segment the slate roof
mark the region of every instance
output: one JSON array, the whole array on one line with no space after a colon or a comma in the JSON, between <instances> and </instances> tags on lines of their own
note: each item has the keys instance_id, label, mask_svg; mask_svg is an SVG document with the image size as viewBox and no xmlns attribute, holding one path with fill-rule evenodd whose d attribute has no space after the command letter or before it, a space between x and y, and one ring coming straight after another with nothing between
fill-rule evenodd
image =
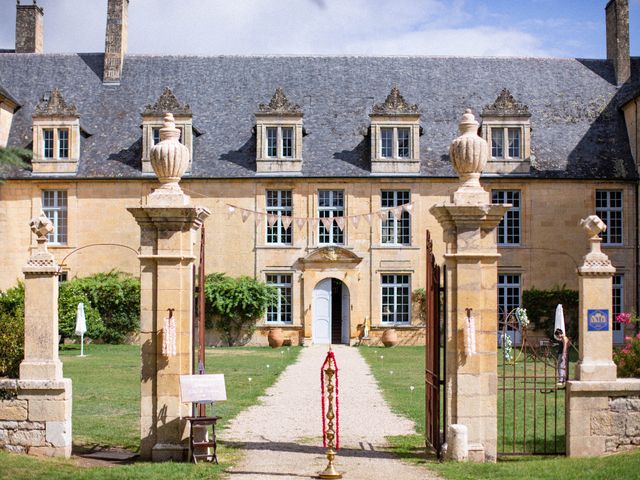
<instances>
[{"instance_id":1,"label":"slate roof","mask_svg":"<svg viewBox=\"0 0 640 480\"><path fill-rule=\"evenodd\" d=\"M125 58L123 77L120 86L106 86L101 82L103 54L0 54L0 83L23 107L15 114L8 145L30 147L31 137L31 114L44 93L58 87L67 101L77 106L83 126L91 135L81 140L81 154L77 177L100 178L132 178L141 177L141 113L146 105L154 103L167 85L182 103L191 104L194 127L201 133L193 142L194 158L192 177L256 177L255 160L254 114L259 104L268 102L276 88L281 85L290 101L301 105L304 113L303 177L371 177L368 128L372 106L385 100L394 84L409 103L417 103L422 114L421 177L446 177L454 175L448 155L449 142L457 135L457 122L466 107L471 107L478 116L484 106L493 102L504 87L508 88L518 102L528 105L531 114L533 163L531 177L636 179L636 175L618 99L639 87L640 58L632 58L633 81L616 88L612 64L605 60L514 58L317 56L224 56L213 57L129 55Z\"/></svg>"}]
</instances>

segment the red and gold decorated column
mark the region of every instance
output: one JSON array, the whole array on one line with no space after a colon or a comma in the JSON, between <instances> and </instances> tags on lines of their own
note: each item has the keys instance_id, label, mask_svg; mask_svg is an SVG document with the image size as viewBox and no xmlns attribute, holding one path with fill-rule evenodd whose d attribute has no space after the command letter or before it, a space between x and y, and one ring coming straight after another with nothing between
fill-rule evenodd
<instances>
[{"instance_id":1,"label":"red and gold decorated column","mask_svg":"<svg viewBox=\"0 0 640 480\"><path fill-rule=\"evenodd\" d=\"M321 391L323 434L323 446L327 449L326 456L327 454L328 463L324 471L319 474L319 478L332 479L337 479L342 478L342 474L338 473L333 464L339 445L339 391L338 368L334 353L330 348L321 369Z\"/></svg>"}]
</instances>

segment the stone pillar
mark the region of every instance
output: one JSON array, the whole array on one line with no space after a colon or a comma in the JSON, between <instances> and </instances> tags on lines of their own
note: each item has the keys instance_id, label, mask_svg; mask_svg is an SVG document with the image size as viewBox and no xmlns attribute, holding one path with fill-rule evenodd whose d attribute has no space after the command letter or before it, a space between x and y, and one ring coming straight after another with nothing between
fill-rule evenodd
<instances>
[{"instance_id":1,"label":"stone pillar","mask_svg":"<svg viewBox=\"0 0 640 480\"><path fill-rule=\"evenodd\" d=\"M579 361L576 367L576 379L582 381L596 381L615 380L617 376L615 364L612 359L612 278L615 273L615 269L609 260L608 256L600 250L601 241L599 234L607 228L599 217L593 214L580 222L589 235L590 251L584 258L582 266L578 267L580 307L579 342Z\"/></svg>"},{"instance_id":2,"label":"stone pillar","mask_svg":"<svg viewBox=\"0 0 640 480\"><path fill-rule=\"evenodd\" d=\"M124 61L124 57L127 52L128 34L128 12L129 0L108 0L107 21L106 27L103 78L103 83L109 83L118 84L121 80Z\"/></svg>"},{"instance_id":3,"label":"stone pillar","mask_svg":"<svg viewBox=\"0 0 640 480\"><path fill-rule=\"evenodd\" d=\"M7 413L6 402L0 401L0 437L5 436L6 447L17 452L70 458L71 452L71 427L72 387L71 380L62 378L62 364L58 355L58 267L53 256L47 249L47 235L53 231L53 225L43 213L30 221L31 230L37 235L37 247L23 269L25 276L25 304L24 359L20 365L20 379L0 381L0 388L16 389L16 399L8 401L21 408Z\"/></svg>"},{"instance_id":4,"label":"stone pillar","mask_svg":"<svg viewBox=\"0 0 640 480\"><path fill-rule=\"evenodd\" d=\"M58 267L53 256L47 249L47 235L53 231L53 225L42 212L39 217L32 219L30 223L31 230L37 235L37 247L23 269L25 276L25 334L24 359L20 365L20 378L26 380L62 380L62 365L58 355Z\"/></svg>"},{"instance_id":5,"label":"stone pillar","mask_svg":"<svg viewBox=\"0 0 640 480\"><path fill-rule=\"evenodd\" d=\"M43 8L37 5L35 1L30 5L21 5L18 0L16 11L16 26L15 49L16 53L43 53L44 35L44 30L43 19L44 13Z\"/></svg>"},{"instance_id":6,"label":"stone pillar","mask_svg":"<svg viewBox=\"0 0 640 480\"><path fill-rule=\"evenodd\" d=\"M447 369L446 373L447 411L446 425L461 424L468 427L469 459L473 461L495 461L497 453L497 264L499 256L496 244L495 229L510 205L491 205L489 193L482 188L479 178L488 157L488 145L477 133L478 125L471 111L467 109L459 126L461 136L454 140L450 149L450 156L460 179L460 185L449 201L434 206L430 210L442 226L446 245L445 262L447 269ZM464 351L464 339L466 320L465 308L471 308L475 319L476 335L476 354L467 356Z\"/></svg>"},{"instance_id":7,"label":"stone pillar","mask_svg":"<svg viewBox=\"0 0 640 480\"><path fill-rule=\"evenodd\" d=\"M184 417L191 415L191 405L179 402L179 376L192 373L193 360L192 341L193 270L196 233L209 213L207 209L190 205L190 198L183 193L178 183L189 164L189 150L178 141L179 131L175 126L172 115L168 113L160 133L161 141L152 150L152 165L162 185L146 197L146 205L127 209L140 225L141 233L140 261L141 265L141 329L140 333L142 364L141 403L141 458L157 461L172 460L179 461L187 459L189 429ZM176 323L175 355L163 351L164 325L170 308Z\"/></svg>"}]
</instances>

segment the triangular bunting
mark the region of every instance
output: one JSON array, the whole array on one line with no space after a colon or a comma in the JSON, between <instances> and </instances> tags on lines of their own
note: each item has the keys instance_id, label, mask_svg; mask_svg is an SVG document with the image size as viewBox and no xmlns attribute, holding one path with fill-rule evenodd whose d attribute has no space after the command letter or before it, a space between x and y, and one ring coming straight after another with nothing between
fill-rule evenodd
<instances>
[{"instance_id":1,"label":"triangular bunting","mask_svg":"<svg viewBox=\"0 0 640 480\"><path fill-rule=\"evenodd\" d=\"M368 224L371 225L372 218L372 214L366 214L364 217Z\"/></svg>"},{"instance_id":2,"label":"triangular bunting","mask_svg":"<svg viewBox=\"0 0 640 480\"><path fill-rule=\"evenodd\" d=\"M242 222L245 223L247 219L248 219L252 212L248 210L242 210L241 214Z\"/></svg>"},{"instance_id":3,"label":"triangular bunting","mask_svg":"<svg viewBox=\"0 0 640 480\"><path fill-rule=\"evenodd\" d=\"M293 221L293 218L289 216L283 216L280 218L283 227L285 230L289 228Z\"/></svg>"},{"instance_id":4,"label":"triangular bunting","mask_svg":"<svg viewBox=\"0 0 640 480\"><path fill-rule=\"evenodd\" d=\"M380 219L384 221L388 219L388 215L390 211L385 209L378 212L377 213Z\"/></svg>"},{"instance_id":5,"label":"triangular bunting","mask_svg":"<svg viewBox=\"0 0 640 480\"><path fill-rule=\"evenodd\" d=\"M306 222L306 219L302 218L296 218L295 220L296 226L297 226L299 230L303 228Z\"/></svg>"},{"instance_id":6,"label":"triangular bunting","mask_svg":"<svg viewBox=\"0 0 640 480\"><path fill-rule=\"evenodd\" d=\"M413 205L412 203L409 203L402 206L405 211L410 213L412 211Z\"/></svg>"},{"instance_id":7,"label":"triangular bunting","mask_svg":"<svg viewBox=\"0 0 640 480\"><path fill-rule=\"evenodd\" d=\"M402 218L403 210L402 206L397 206L399 207L396 207L392 210L393 214L393 216L397 219L395 220L399 220Z\"/></svg>"},{"instance_id":8,"label":"triangular bunting","mask_svg":"<svg viewBox=\"0 0 640 480\"><path fill-rule=\"evenodd\" d=\"M343 231L345 226L345 218L343 217L338 217L334 219L340 231Z\"/></svg>"},{"instance_id":9,"label":"triangular bunting","mask_svg":"<svg viewBox=\"0 0 640 480\"><path fill-rule=\"evenodd\" d=\"M254 212L255 216L255 221L256 225L260 225L262 223L263 217L264 214L262 214L258 212Z\"/></svg>"},{"instance_id":10,"label":"triangular bunting","mask_svg":"<svg viewBox=\"0 0 640 480\"><path fill-rule=\"evenodd\" d=\"M353 224L355 228L357 228L360 222L360 216L353 216L355 217L351 217L352 224Z\"/></svg>"},{"instance_id":11,"label":"triangular bunting","mask_svg":"<svg viewBox=\"0 0 640 480\"><path fill-rule=\"evenodd\" d=\"M323 225L327 231L330 231L333 223L333 217L326 217L320 219Z\"/></svg>"},{"instance_id":12,"label":"triangular bunting","mask_svg":"<svg viewBox=\"0 0 640 480\"><path fill-rule=\"evenodd\" d=\"M270 227L272 227L276 224L278 220L278 216L273 214L268 214L267 217L267 222Z\"/></svg>"},{"instance_id":13,"label":"triangular bunting","mask_svg":"<svg viewBox=\"0 0 640 480\"><path fill-rule=\"evenodd\" d=\"M319 219L317 218L310 218L309 220L310 226L311 224L312 229L316 229L315 228L318 224Z\"/></svg>"}]
</instances>

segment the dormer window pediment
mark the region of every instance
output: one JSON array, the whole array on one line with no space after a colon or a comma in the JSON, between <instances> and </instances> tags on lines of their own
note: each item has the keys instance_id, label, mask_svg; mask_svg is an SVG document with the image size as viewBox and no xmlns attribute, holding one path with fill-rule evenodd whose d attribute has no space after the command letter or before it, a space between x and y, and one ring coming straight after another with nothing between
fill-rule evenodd
<instances>
[{"instance_id":1,"label":"dormer window pediment","mask_svg":"<svg viewBox=\"0 0 640 480\"><path fill-rule=\"evenodd\" d=\"M531 115L527 106L516 101L508 89L503 88L493 104L485 106L482 112L482 136L490 146L490 159L484 171L494 173L529 173L530 167L531 145L530 147L531 130L530 119Z\"/></svg>"},{"instance_id":2,"label":"dormer window pediment","mask_svg":"<svg viewBox=\"0 0 640 480\"><path fill-rule=\"evenodd\" d=\"M32 117L33 121L33 149L32 170L36 173L76 173L80 150L80 118L76 106L66 102L59 89L55 88L51 92L47 92L36 106Z\"/></svg>"},{"instance_id":3,"label":"dormer window pediment","mask_svg":"<svg viewBox=\"0 0 640 480\"><path fill-rule=\"evenodd\" d=\"M142 118L142 169L143 173L153 173L153 169L151 165L150 156L151 148L160 141L160 130L163 126L163 118L166 113L172 113L174 117L176 126L180 131L180 142L184 144L189 149L190 155L190 162L187 172L191 170L193 135L192 116L192 111L189 104L181 104L170 88L166 87L155 103L147 105L141 114Z\"/></svg>"},{"instance_id":4,"label":"dormer window pediment","mask_svg":"<svg viewBox=\"0 0 640 480\"><path fill-rule=\"evenodd\" d=\"M278 87L271 100L268 104L260 104L256 113L256 166L257 172L299 172L302 168L303 112L300 106L290 101L286 96L282 88Z\"/></svg>"},{"instance_id":5,"label":"dormer window pediment","mask_svg":"<svg viewBox=\"0 0 640 480\"><path fill-rule=\"evenodd\" d=\"M408 103L400 93L398 88L394 86L384 102L374 105L370 114L371 124L371 160L373 173L420 173L420 153L419 148L420 126L420 112L417 105Z\"/></svg>"}]
</instances>

